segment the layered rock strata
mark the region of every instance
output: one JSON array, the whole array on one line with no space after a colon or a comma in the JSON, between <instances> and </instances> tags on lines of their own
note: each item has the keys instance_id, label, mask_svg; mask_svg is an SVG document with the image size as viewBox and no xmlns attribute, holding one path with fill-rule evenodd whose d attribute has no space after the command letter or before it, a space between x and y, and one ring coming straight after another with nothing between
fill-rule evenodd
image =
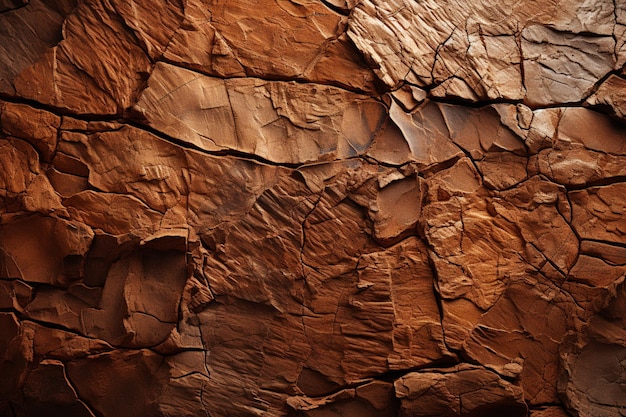
<instances>
[{"instance_id":1,"label":"layered rock strata","mask_svg":"<svg viewBox=\"0 0 626 417\"><path fill-rule=\"evenodd\" d=\"M276 0L242 1L0 0L0 416L309 416L626 416L626 45L626 2L601 0L488 2L482 1Z\"/></svg>"}]
</instances>

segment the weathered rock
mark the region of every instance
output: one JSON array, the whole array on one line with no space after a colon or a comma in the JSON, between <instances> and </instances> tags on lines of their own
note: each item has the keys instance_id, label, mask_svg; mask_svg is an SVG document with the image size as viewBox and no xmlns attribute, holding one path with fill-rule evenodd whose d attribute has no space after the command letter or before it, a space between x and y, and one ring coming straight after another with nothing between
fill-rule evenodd
<instances>
[{"instance_id":1,"label":"weathered rock","mask_svg":"<svg viewBox=\"0 0 626 417\"><path fill-rule=\"evenodd\" d=\"M115 345L139 347L151 347L162 343L173 329L178 318L178 308L183 286L187 277L183 253L172 251L159 251L143 250L130 257L114 263L109 270L98 306L81 310L80 316L84 334L92 335Z\"/></svg>"},{"instance_id":2,"label":"weathered rock","mask_svg":"<svg viewBox=\"0 0 626 417\"><path fill-rule=\"evenodd\" d=\"M530 410L530 417L567 417L568 415L561 407L555 406L550 406L546 407L541 407L537 409Z\"/></svg>"},{"instance_id":3,"label":"weathered rock","mask_svg":"<svg viewBox=\"0 0 626 417\"><path fill-rule=\"evenodd\" d=\"M626 186L622 183L615 183L605 186L591 187L584 190L569 192L572 203L572 224L577 233L582 239L598 240L624 244L626 240L626 226L623 221L623 215L626 205L622 198L622 190Z\"/></svg>"},{"instance_id":4,"label":"weathered rock","mask_svg":"<svg viewBox=\"0 0 626 417\"><path fill-rule=\"evenodd\" d=\"M112 6L95 0L81 3L63 24L63 40L55 47L46 51L36 63L19 74L14 83L17 95L77 113L115 114L131 106L134 102L139 89L150 69L150 62L141 48L135 43L132 32L126 28L115 13ZM103 51L102 55L90 53L94 49Z\"/></svg>"},{"instance_id":5,"label":"weathered rock","mask_svg":"<svg viewBox=\"0 0 626 417\"><path fill-rule=\"evenodd\" d=\"M2 233L0 243L0 248L4 263L7 267L1 273L3 278L18 278L30 283L44 283L53 285L64 286L82 276L82 264L92 241L93 233L90 228L81 223L48 217L35 216L24 217L3 217L6 223L2 225ZM29 260L33 256L37 257L38 262L34 263ZM12 219L10 223L5 219Z\"/></svg>"},{"instance_id":6,"label":"weathered rock","mask_svg":"<svg viewBox=\"0 0 626 417\"><path fill-rule=\"evenodd\" d=\"M319 398L312 398L304 396L298 396L290 397L287 401L291 408L297 411L297 415L312 417L320 415L339 416L347 415L374 416L391 416L396 415L397 403L394 393L394 389L392 384L388 382L378 381L371 381L352 389L345 389L333 394Z\"/></svg>"},{"instance_id":7,"label":"weathered rock","mask_svg":"<svg viewBox=\"0 0 626 417\"><path fill-rule=\"evenodd\" d=\"M49 49L61 41L61 31L64 20L76 5L76 0L65 0L52 3L39 0L3 0L0 9L2 13L0 20L0 52L5 58L0 61L0 92L11 95L15 94L15 80L21 72L36 63Z\"/></svg>"},{"instance_id":8,"label":"weathered rock","mask_svg":"<svg viewBox=\"0 0 626 417\"><path fill-rule=\"evenodd\" d=\"M481 415L495 415L526 416L527 411L523 399L522 389L502 379L493 372L479 367L463 366L456 369L443 369L437 372L428 372L424 371L409 373L395 381L395 387L396 394L401 400L401 407L399 416L458 416Z\"/></svg>"},{"instance_id":9,"label":"weathered rock","mask_svg":"<svg viewBox=\"0 0 626 417\"><path fill-rule=\"evenodd\" d=\"M595 2L594 7L587 4L564 6L559 0L540 5L532 2L512 3L496 8L486 2L472 2L466 1L442 4L432 1L407 4L400 1L385 2L372 0L360 3L351 13L348 34L360 50L375 66L376 73L388 87L394 89L406 82L420 86L435 87L430 94L436 97L457 97L472 101L491 99L523 100L532 106L583 101L591 92L593 85L616 67L615 40L612 36L617 25L612 14L616 6L608 1Z\"/></svg>"},{"instance_id":10,"label":"weathered rock","mask_svg":"<svg viewBox=\"0 0 626 417\"><path fill-rule=\"evenodd\" d=\"M626 129L624 125L626 42L626 6L623 1L593 0L508 1L498 5L485 1L312 0L240 1L0 0L0 416L333 416L610 416L624 414L626 235Z\"/></svg>"},{"instance_id":11,"label":"weathered rock","mask_svg":"<svg viewBox=\"0 0 626 417\"><path fill-rule=\"evenodd\" d=\"M72 386L67 377L65 368L62 362L51 360L43 360L36 368L32 370L24 384L24 406L25 410L28 415L36 415L43 414L55 416L69 413L72 415L94 417L93 412L78 398L75 390Z\"/></svg>"},{"instance_id":12,"label":"weathered rock","mask_svg":"<svg viewBox=\"0 0 626 417\"><path fill-rule=\"evenodd\" d=\"M558 375L558 349L574 319L578 307L568 295L561 292L559 288L540 276L518 279L512 282L493 308L480 317L477 324L463 348L471 358L507 377L519 377L526 400L533 404L547 403L556 401L556 379Z\"/></svg>"},{"instance_id":13,"label":"weathered rock","mask_svg":"<svg viewBox=\"0 0 626 417\"><path fill-rule=\"evenodd\" d=\"M184 8L185 20L175 33L167 47L164 57L168 61L209 74L221 77L240 77L245 76L274 79L303 79L307 81L344 86L354 90L373 91L373 74L345 36L346 18L317 1L307 1L295 3L287 1L265 1L258 3L254 13L250 13L248 4L243 1L223 1L217 0L210 3L208 10L204 2L196 1L189 2ZM293 48L294 43L300 47Z\"/></svg>"},{"instance_id":14,"label":"weathered rock","mask_svg":"<svg viewBox=\"0 0 626 417\"><path fill-rule=\"evenodd\" d=\"M66 378L74 386L79 397L94 410L94 415L106 415L133 416L143 414L157 415L159 394L163 385L163 381L167 376L167 369L163 364L164 359L159 355L145 350L112 352L85 358L70 362L66 366ZM92 383L97 378L97 384Z\"/></svg>"},{"instance_id":15,"label":"weathered rock","mask_svg":"<svg viewBox=\"0 0 626 417\"><path fill-rule=\"evenodd\" d=\"M593 106L597 106L601 108L608 107L614 115L622 119L626 118L626 98L624 95L624 91L626 87L626 79L611 74L598 88L595 93L588 98L586 102Z\"/></svg>"},{"instance_id":16,"label":"weathered rock","mask_svg":"<svg viewBox=\"0 0 626 417\"><path fill-rule=\"evenodd\" d=\"M19 280L4 280L0 282L0 308L5 309L10 309L12 308L17 311L21 312L24 308L32 299L32 287L24 282ZM4 260L2 265L3 269L8 270L11 266L7 265L6 260Z\"/></svg>"},{"instance_id":17,"label":"weathered rock","mask_svg":"<svg viewBox=\"0 0 626 417\"><path fill-rule=\"evenodd\" d=\"M624 290L624 277L622 272L621 280L611 288L611 294L598 315L594 316L579 334L570 336L561 347L561 374L559 380L559 390L569 411L581 416L605 416L621 414L625 406L623 401L625 391L624 382L626 375L626 334L624 330L624 313L626 305L626 294Z\"/></svg>"},{"instance_id":18,"label":"weathered rock","mask_svg":"<svg viewBox=\"0 0 626 417\"><path fill-rule=\"evenodd\" d=\"M272 82L252 78L227 80L209 77L187 70L165 64L158 64L148 82L148 87L143 93L135 108L151 127L184 141L200 149L211 151L231 150L257 156L273 162L296 164L327 159L342 159L361 155L371 142L384 116L384 107L378 102L367 97L324 85Z\"/></svg>"},{"instance_id":19,"label":"weathered rock","mask_svg":"<svg viewBox=\"0 0 626 417\"><path fill-rule=\"evenodd\" d=\"M30 142L39 153L40 159L46 162L50 162L56 150L58 131L61 121L59 117L52 113L46 111L35 109L29 106L22 104L16 104L5 102L0 105L0 126L3 126L3 133L9 136L24 139Z\"/></svg>"},{"instance_id":20,"label":"weathered rock","mask_svg":"<svg viewBox=\"0 0 626 417\"><path fill-rule=\"evenodd\" d=\"M521 32L522 41L521 48L524 58L524 82L527 92L525 102L530 106L541 106L556 103L563 104L580 102L590 94L594 85L605 75L612 71L615 65L615 58L614 54L615 42L611 36L599 36L595 33L591 36L574 33L564 33L552 30L543 26L529 26ZM602 13L601 9L597 12Z\"/></svg>"}]
</instances>

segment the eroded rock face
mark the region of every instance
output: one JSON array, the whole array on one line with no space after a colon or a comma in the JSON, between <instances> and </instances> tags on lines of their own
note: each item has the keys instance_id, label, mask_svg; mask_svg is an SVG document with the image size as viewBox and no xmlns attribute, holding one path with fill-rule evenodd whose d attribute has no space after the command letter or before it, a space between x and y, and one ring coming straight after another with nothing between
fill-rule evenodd
<instances>
[{"instance_id":1,"label":"eroded rock face","mask_svg":"<svg viewBox=\"0 0 626 417\"><path fill-rule=\"evenodd\" d=\"M626 74L626 5L619 1L413 2L368 0L298 1L78 1L0 0L0 263L0 416L404 416L616 416L625 414L626 382L625 276L626 272Z\"/></svg>"}]
</instances>

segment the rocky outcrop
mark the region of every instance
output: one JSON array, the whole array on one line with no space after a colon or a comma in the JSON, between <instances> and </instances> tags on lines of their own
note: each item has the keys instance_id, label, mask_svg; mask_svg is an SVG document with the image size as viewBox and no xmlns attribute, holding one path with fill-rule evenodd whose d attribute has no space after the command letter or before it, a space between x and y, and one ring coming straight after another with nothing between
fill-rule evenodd
<instances>
[{"instance_id":1,"label":"rocky outcrop","mask_svg":"<svg viewBox=\"0 0 626 417\"><path fill-rule=\"evenodd\" d=\"M310 0L239 1L0 0L0 395L0 416L448 416L617 416L625 413L626 383L626 167L626 6L619 1L477 2Z\"/></svg>"}]
</instances>

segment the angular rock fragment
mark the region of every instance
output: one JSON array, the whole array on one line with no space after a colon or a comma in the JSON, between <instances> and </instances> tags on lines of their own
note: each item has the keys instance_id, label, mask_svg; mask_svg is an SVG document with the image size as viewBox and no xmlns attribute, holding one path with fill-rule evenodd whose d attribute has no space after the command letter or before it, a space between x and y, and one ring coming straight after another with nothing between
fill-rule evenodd
<instances>
[{"instance_id":1,"label":"angular rock fragment","mask_svg":"<svg viewBox=\"0 0 626 417\"><path fill-rule=\"evenodd\" d=\"M128 195L133 195L143 202L151 209L163 213L180 203L181 195L188 194L184 155L185 151L142 130L125 126L118 130L99 132L92 135L80 135L70 138L62 137L63 139L58 148L77 164L83 167L88 174L88 184L100 191ZM125 153L111 153L111 149L123 149L130 148ZM127 177L130 173L134 180ZM88 142L90 146L84 146Z\"/></svg>"},{"instance_id":2,"label":"angular rock fragment","mask_svg":"<svg viewBox=\"0 0 626 417\"><path fill-rule=\"evenodd\" d=\"M246 1L212 1L207 9L205 2L191 1L184 8L185 19L171 39L164 54L167 61L207 74L223 77L251 77L275 79L302 79L317 83L337 85L359 91L374 91L373 74L344 34L346 18L319 2L264 1L257 4L256 13L250 13Z\"/></svg>"},{"instance_id":3,"label":"angular rock fragment","mask_svg":"<svg viewBox=\"0 0 626 417\"><path fill-rule=\"evenodd\" d=\"M437 289L441 299L446 342L452 348L459 349L476 320L499 299L506 287L508 280L525 267L518 254L522 251L523 243L517 230L505 218L499 216L492 201L487 198L473 200L469 196L480 193L481 187L475 168L465 159L461 159L456 165L429 178L427 183L430 191L428 203L424 208L423 229L427 240L432 248L430 256L437 275Z\"/></svg>"},{"instance_id":4,"label":"angular rock fragment","mask_svg":"<svg viewBox=\"0 0 626 417\"><path fill-rule=\"evenodd\" d=\"M459 157L461 153L457 146L450 140L449 131L445 118L437 104L428 104L410 114L405 113L397 104L392 103L389 112L389 116L397 128L390 131L391 137L385 135L376 141L376 145L370 153L374 158L378 159L378 154L382 153L381 162L401 164L409 161L413 161L425 168L434 165L447 162ZM392 149L395 154L399 149L394 139L395 132L399 131L405 144L401 144L403 148L408 148L408 155L401 155L404 159L397 160L384 158Z\"/></svg>"},{"instance_id":5,"label":"angular rock fragment","mask_svg":"<svg viewBox=\"0 0 626 417\"><path fill-rule=\"evenodd\" d=\"M421 214L421 206L423 198L423 194L424 182L419 178L409 177L397 179L386 185L379 190L375 204L370 209L373 213L371 217L374 221L374 236L383 243L389 243L401 239L410 234L414 234L419 219Z\"/></svg>"},{"instance_id":6,"label":"angular rock fragment","mask_svg":"<svg viewBox=\"0 0 626 417\"><path fill-rule=\"evenodd\" d=\"M323 160L341 159L361 155L369 145L384 116L384 108L380 103L369 98L329 86L265 81L253 78L225 80L206 76L171 65L159 64L155 69L142 96L135 108L146 120L149 125L171 136L177 137L200 149L211 151L233 151L254 155L273 162L295 164Z\"/></svg>"},{"instance_id":7,"label":"angular rock fragment","mask_svg":"<svg viewBox=\"0 0 626 417\"><path fill-rule=\"evenodd\" d=\"M396 415L396 401L394 394L393 386L390 382L376 381L371 381L359 386L354 389L346 389L330 395L320 398L311 398L304 396L298 396L290 397L287 401L291 408L297 411L297 415L312 417L319 415L330 415L335 416L357 414L363 416L389 416Z\"/></svg>"},{"instance_id":8,"label":"angular rock fragment","mask_svg":"<svg viewBox=\"0 0 626 417\"><path fill-rule=\"evenodd\" d=\"M570 192L569 195L572 202L572 226L579 236L584 239L597 240L613 243L626 243L626 226L623 221L623 214L626 207L622 197L623 190L626 186L622 183L616 183L605 186L592 187L583 190Z\"/></svg>"},{"instance_id":9,"label":"angular rock fragment","mask_svg":"<svg viewBox=\"0 0 626 417\"><path fill-rule=\"evenodd\" d=\"M608 107L611 113L617 117L622 119L626 118L626 98L624 95L624 90L626 90L626 79L611 74L598 88L595 93L588 98L586 102L592 106L597 106L601 108Z\"/></svg>"},{"instance_id":10,"label":"angular rock fragment","mask_svg":"<svg viewBox=\"0 0 626 417\"><path fill-rule=\"evenodd\" d=\"M578 34L556 32L542 26L530 26L523 30L521 35L522 39L521 47L524 55L524 84L527 90L526 103L532 107L560 103L573 103L583 101L589 94L593 86L605 75L612 71L615 65L615 59L614 55L615 41L611 36L589 36Z\"/></svg>"},{"instance_id":11,"label":"angular rock fragment","mask_svg":"<svg viewBox=\"0 0 626 417\"><path fill-rule=\"evenodd\" d=\"M556 185L539 177L533 177L514 189L506 191L500 194L502 200L498 201L494 206L497 212L513 224L523 221L526 226L520 231L526 242L526 261L540 270L546 261L560 271L566 272L570 270L576 260L578 253L578 237L570 224L572 217L569 200L562 187ZM530 254L539 252L538 259Z\"/></svg>"},{"instance_id":12,"label":"angular rock fragment","mask_svg":"<svg viewBox=\"0 0 626 417\"><path fill-rule=\"evenodd\" d=\"M58 131L61 121L59 117L52 113L42 110L38 110L26 105L6 102L0 105L0 126L3 126L3 133L9 136L24 139L32 144L38 152L42 161L50 162L56 150Z\"/></svg>"},{"instance_id":13,"label":"angular rock fragment","mask_svg":"<svg viewBox=\"0 0 626 417\"><path fill-rule=\"evenodd\" d=\"M614 265L619 265L621 266L626 265L626 248L612 245L607 243L584 240L581 243L581 252L589 255L595 257L602 259L609 264Z\"/></svg>"},{"instance_id":14,"label":"angular rock fragment","mask_svg":"<svg viewBox=\"0 0 626 417\"><path fill-rule=\"evenodd\" d=\"M93 413L84 402L79 399L74 388L68 380L65 368L62 362L53 360L44 360L31 372L26 380L23 388L24 394L24 410L29 415L47 414L48 415L61 415L65 413L82 417L94 417Z\"/></svg>"},{"instance_id":15,"label":"angular rock fragment","mask_svg":"<svg viewBox=\"0 0 626 417\"><path fill-rule=\"evenodd\" d=\"M398 416L447 416L494 415L526 416L527 410L524 402L522 390L518 387L500 378L493 372L483 368L471 366L462 366L456 369L443 369L433 372L423 371L410 373L396 380L395 385L396 396L402 401Z\"/></svg>"},{"instance_id":16,"label":"angular rock fragment","mask_svg":"<svg viewBox=\"0 0 626 417\"><path fill-rule=\"evenodd\" d=\"M101 340L80 336L72 332L50 328L43 325L26 321L21 328L21 336L32 344L33 354L38 356L52 358L63 361L79 358L112 350L112 346Z\"/></svg>"},{"instance_id":17,"label":"angular rock fragment","mask_svg":"<svg viewBox=\"0 0 626 417\"><path fill-rule=\"evenodd\" d=\"M624 317L626 302L623 272L621 282L613 289L610 300L599 314L591 319L578 335L572 335L561 347L560 357L561 361L561 372L559 380L559 390L563 397L565 405L570 412L582 416L609 416L621 414L625 406L624 401L626 369L626 339L624 335Z\"/></svg>"},{"instance_id":18,"label":"angular rock fragment","mask_svg":"<svg viewBox=\"0 0 626 417\"><path fill-rule=\"evenodd\" d=\"M38 101L51 106L63 108L75 113L106 114L115 114L131 106L135 100L145 76L150 70L150 63L142 49L135 43L132 33L126 29L110 6L94 0L81 3L64 23L62 35L64 39L55 47L47 50L40 59L27 69L23 70L15 80L15 91L19 96ZM95 48L104 52L96 55L89 52Z\"/></svg>"},{"instance_id":19,"label":"angular rock fragment","mask_svg":"<svg viewBox=\"0 0 626 417\"><path fill-rule=\"evenodd\" d=\"M174 327L178 318L178 308L183 287L187 278L183 253L172 251L154 251L146 249L129 258L123 259L113 264L110 269L98 305L81 310L80 315L83 333L97 337L117 346L152 347L165 341Z\"/></svg>"},{"instance_id":20,"label":"angular rock fragment","mask_svg":"<svg viewBox=\"0 0 626 417\"><path fill-rule=\"evenodd\" d=\"M0 172L0 195L3 199L5 208L11 200L16 198L21 194L23 194L39 172L38 161L37 155L33 148L23 141L7 139L0 140L0 165L2 169Z\"/></svg>"},{"instance_id":21,"label":"angular rock fragment","mask_svg":"<svg viewBox=\"0 0 626 417\"><path fill-rule=\"evenodd\" d=\"M82 274L82 265L93 238L93 230L81 223L48 217L34 216L13 218L11 223L2 225L2 233L0 241L0 253L6 268L0 273L3 278L17 278L30 283L44 283L57 286L65 286L79 278ZM30 261L34 255L39 260L36 264Z\"/></svg>"},{"instance_id":22,"label":"angular rock fragment","mask_svg":"<svg viewBox=\"0 0 626 417\"><path fill-rule=\"evenodd\" d=\"M434 87L430 93L435 97L453 97L475 102L489 99L524 100L533 106L583 101L592 91L592 87L607 74L616 68L615 42L612 37L614 24L611 14L615 6L606 0L598 6L583 4L578 7L564 7L556 1L540 6L530 3L516 3L506 7L493 7L488 3L467 1L439 4L433 1L406 4L400 1L384 2L372 0L359 3L350 15L348 34L355 44L370 61L378 76L390 89L397 89L405 82L422 87Z\"/></svg>"},{"instance_id":23,"label":"angular rock fragment","mask_svg":"<svg viewBox=\"0 0 626 417\"><path fill-rule=\"evenodd\" d=\"M74 7L76 2L72 0L51 3L38 0L2 0L0 8L2 15L0 21L0 52L4 58L0 62L0 91L11 96L16 94L15 81L21 72L34 64L43 57L47 50L61 42L61 31L64 20Z\"/></svg>"},{"instance_id":24,"label":"angular rock fragment","mask_svg":"<svg viewBox=\"0 0 626 417\"><path fill-rule=\"evenodd\" d=\"M0 308L5 309L9 309L13 308L15 310L21 312L32 299L32 292L33 288L31 286L20 280L2 280L0 283ZM15 268L15 265L7 265L6 259L0 263L0 267L5 270L9 270L9 268Z\"/></svg>"},{"instance_id":25,"label":"angular rock fragment","mask_svg":"<svg viewBox=\"0 0 626 417\"><path fill-rule=\"evenodd\" d=\"M113 415L124 416L147 415L157 415L159 396L160 391L167 376L167 369L163 364L163 358L159 355L147 350L120 351L84 358L69 362L66 366L67 379L76 389L77 394L93 411L94 415ZM91 383L95 377L99 380L97 384Z\"/></svg>"},{"instance_id":26,"label":"angular rock fragment","mask_svg":"<svg viewBox=\"0 0 626 417\"><path fill-rule=\"evenodd\" d=\"M614 177L623 177L626 173L624 165L625 157L587 150L582 146L576 144L572 145L565 144L556 148L541 151L537 156L538 172L550 178L556 183L568 186L578 187L605 181L611 181Z\"/></svg>"},{"instance_id":27,"label":"angular rock fragment","mask_svg":"<svg viewBox=\"0 0 626 417\"><path fill-rule=\"evenodd\" d=\"M519 279L513 282L495 306L482 316L464 347L469 356L504 376L515 377L519 376L526 400L533 404L556 401L556 380L559 367L557 358L559 345L565 338L570 321L578 306L565 294L561 293L559 288L539 277L529 277L526 282Z\"/></svg>"}]
</instances>

